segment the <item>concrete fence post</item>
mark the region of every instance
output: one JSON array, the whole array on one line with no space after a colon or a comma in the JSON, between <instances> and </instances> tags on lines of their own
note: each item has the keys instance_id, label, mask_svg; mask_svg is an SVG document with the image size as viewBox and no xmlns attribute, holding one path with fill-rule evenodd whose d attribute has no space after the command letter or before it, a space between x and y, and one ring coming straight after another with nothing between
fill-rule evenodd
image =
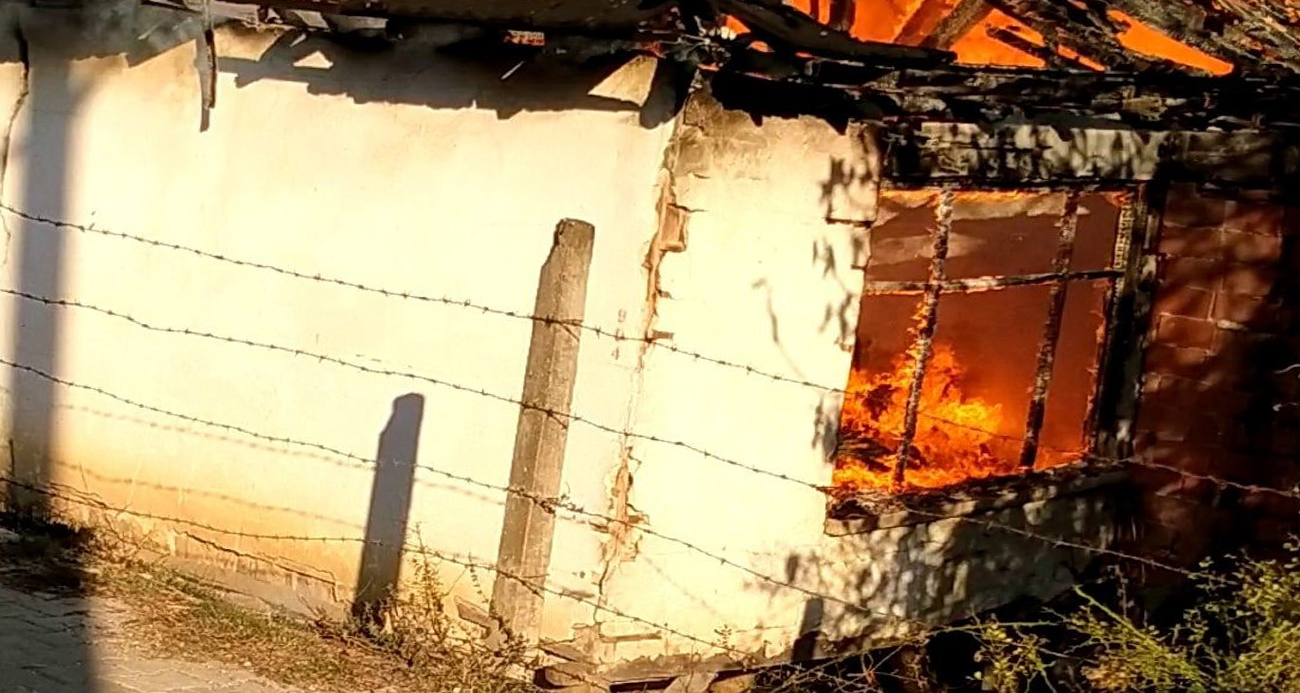
<instances>
[{"instance_id":1,"label":"concrete fence post","mask_svg":"<svg viewBox=\"0 0 1300 693\"><path fill-rule=\"evenodd\" d=\"M540 317L533 325L525 375L509 485L522 493L511 493L506 499L491 606L503 630L532 644L537 641L546 576L549 568L555 522L554 513L541 502L559 494L572 396L577 373L580 331L574 324L583 321L587 283L594 242L594 227L587 222L564 219L556 227L552 248L541 270L533 315Z\"/></svg>"}]
</instances>

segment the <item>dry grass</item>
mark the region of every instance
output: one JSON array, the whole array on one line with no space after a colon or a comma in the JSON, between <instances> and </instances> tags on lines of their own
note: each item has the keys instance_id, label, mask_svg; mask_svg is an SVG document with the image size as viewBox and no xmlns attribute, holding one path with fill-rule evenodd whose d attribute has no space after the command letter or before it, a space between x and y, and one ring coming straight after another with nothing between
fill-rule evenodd
<instances>
[{"instance_id":1,"label":"dry grass","mask_svg":"<svg viewBox=\"0 0 1300 693\"><path fill-rule=\"evenodd\" d=\"M94 595L115 598L132 608L127 635L149 654L200 661L220 661L242 666L278 683L319 691L374 691L422 693L526 693L534 688L507 675L527 665L516 642L492 649L460 632L441 606L444 595L431 565L418 570L411 590L383 606L375 623L342 623L325 619L311 620L280 612L253 609L236 604L219 588L142 558L137 546L61 527L28 523L19 527L19 539L6 541L0 551L0 583L17 589L80 596ZM0 526L13 526L12 518L0 518Z\"/></svg>"}]
</instances>

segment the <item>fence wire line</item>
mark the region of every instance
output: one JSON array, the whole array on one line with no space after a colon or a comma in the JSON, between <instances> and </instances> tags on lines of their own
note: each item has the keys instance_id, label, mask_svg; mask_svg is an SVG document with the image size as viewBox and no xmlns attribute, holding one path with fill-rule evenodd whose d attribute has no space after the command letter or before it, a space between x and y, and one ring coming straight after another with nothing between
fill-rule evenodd
<instances>
[{"instance_id":1,"label":"fence wire line","mask_svg":"<svg viewBox=\"0 0 1300 693\"><path fill-rule=\"evenodd\" d=\"M294 347L217 334L206 331L160 325L108 308L71 299L57 299L1 287L0 293L55 307L87 310L127 322L140 328L161 333L195 337L297 356L377 375L406 378L475 395L581 424L611 435L679 447L708 458L752 472L803 485L825 493L826 487L721 456L689 443L617 428L577 415L531 404L515 398L413 372L368 365ZM1233 488L1248 492L1267 493L1300 500L1300 490L1286 490L1261 485L1241 483L1188 471L1135 456L1122 458L1083 454L1081 460L1145 466L1176 473L1189 478L1215 484L1222 488ZM931 417L945 423L1011 440L1022 440L1015 436L997 433L938 417ZM455 480L482 485L469 478L452 476ZM1043 444L1043 449L1059 452L1071 452ZM486 485L495 490L506 490L502 487Z\"/></svg>"},{"instance_id":2,"label":"fence wire line","mask_svg":"<svg viewBox=\"0 0 1300 693\"><path fill-rule=\"evenodd\" d=\"M844 389L820 384L808 380L765 371L749 365L684 349L649 336L635 336L578 321L556 319L513 310L489 306L464 299L390 289L317 273L310 273L252 260L241 259L194 247L102 228L35 215L0 202L0 210L26 220L46 225L54 228L115 238L248 268L266 271L296 279L328 284L391 298L410 300L477 311L481 313L544 324L560 324L616 341L643 344L701 361L778 381L836 393L845 393Z\"/></svg>"},{"instance_id":3,"label":"fence wire line","mask_svg":"<svg viewBox=\"0 0 1300 693\"><path fill-rule=\"evenodd\" d=\"M49 497L104 511L177 524L231 537L273 541L337 543L357 543L386 547L384 542L356 537L338 537L307 535L285 535L256 533L219 527L200 522L113 506L87 493L80 492L75 495L60 493L1 474L0 481ZM623 611L605 604L598 600L540 584L531 579L501 569L494 565L424 548L413 549L403 546L396 548L468 568L488 571L517 581L536 594L540 591L589 605L596 609L654 628L660 632L667 633L750 659L755 655L717 643Z\"/></svg>"},{"instance_id":4,"label":"fence wire line","mask_svg":"<svg viewBox=\"0 0 1300 693\"><path fill-rule=\"evenodd\" d=\"M29 213L0 202L0 210L20 218L57 229L100 235L179 252L243 267L266 271L296 279L319 282L383 296L457 307L534 323L559 324L618 341L634 342L673 352L703 362L742 371L747 374L844 396L861 396L846 389L770 372L748 365L687 350L654 338L629 335L576 321L564 321L480 304L463 299L393 290L317 273L313 274L256 261L237 258L189 246ZM1151 467L1177 473L1226 488L1279 495L1300 500L1300 490L1284 490L1252 484L1245 484L1203 475L1151 462L1139 456L1115 458L1086 455L1087 459ZM144 327L161 331L207 337L287 352L338 363L342 361L276 345L254 344L234 338L225 338L192 330L154 327L126 315L90 305L9 291L8 293L48 304L80 307L134 322ZM657 443L677 446L719 461L787 481L793 481L824 490L819 486L718 456L683 442L619 431L603 424L579 419L580 423L589 424L599 430ZM1015 436L994 432L925 412L918 412L922 418L1009 440L1021 440ZM436 381L413 374L391 372L386 374ZM489 396L494 396L471 387L461 389ZM496 398L525 406L510 398ZM1066 452L1050 446L1041 446L1054 451ZM556 413L535 407L539 411L553 415ZM437 383L454 388L452 383Z\"/></svg>"},{"instance_id":5,"label":"fence wire line","mask_svg":"<svg viewBox=\"0 0 1300 693\"><path fill-rule=\"evenodd\" d=\"M411 548L405 541L402 546L393 547L402 551L460 566L472 571L481 570L518 581L536 595L551 594L590 606L596 611L608 613L652 628L659 634L667 633L736 656L736 665L752 667L777 663L760 655L732 647L723 642L711 641L608 605L603 600L589 598L569 591L546 586L487 563L429 549L422 544L419 548ZM389 546L383 541L354 537L258 533L220 527L202 522L115 506L89 492L67 487L71 493L52 491L53 484L42 486L33 485L0 473L0 481L51 498L118 515L124 515L164 522L231 537L271 541L338 543L357 543L365 545ZM966 628L940 627L915 619L907 619L890 614L891 618L919 628L916 632L906 636L905 642L931 633L958 632ZM321 578L281 564L282 558L259 554L248 554L257 559L317 580ZM876 670L882 660L869 670L872 675L922 683L921 679ZM855 681L831 673L817 673L818 680L853 684ZM181 530L175 530L183 535L206 545L221 547L209 539ZM831 658L799 676L836 664L841 658ZM1009 643L1013 646L1033 652L1033 644Z\"/></svg>"},{"instance_id":6,"label":"fence wire line","mask_svg":"<svg viewBox=\"0 0 1300 693\"><path fill-rule=\"evenodd\" d=\"M502 486L416 462L412 467L446 478L480 488L529 499L553 514L560 510L597 521L621 525L633 530L681 546L722 564L742 571L766 583L814 597L824 598L861 613L896 619L902 618L888 612L870 609L852 601L819 592L773 576L680 538L665 534L636 521L591 511L564 497L548 497L538 495L514 486ZM322 444L271 434L267 434L244 427L173 411L121 396L96 386L76 382L55 376L35 368L0 358L0 364L70 388L84 390L142 410L279 444L306 447L358 463L357 468L371 469L377 464L384 464L371 457L367 457Z\"/></svg>"},{"instance_id":7,"label":"fence wire line","mask_svg":"<svg viewBox=\"0 0 1300 693\"><path fill-rule=\"evenodd\" d=\"M730 567L739 569L770 584L838 603L863 613L908 621L893 614L870 609L845 599L821 593L769 575L681 539L652 530L636 522L589 511L563 498L541 497L520 489L492 484L424 465L416 466L439 475L479 487L527 498L553 513L560 509L591 518L617 523L682 546ZM0 358L0 364L28 373L66 387L89 391L142 410L281 444L303 446L369 465L374 464L372 459L322 444L262 433L240 426L209 420L143 403L108 391L100 387L74 382L26 365ZM1190 576L1201 575L1177 566L1165 564L1146 557L1039 534L1003 523L960 516L944 516L908 507L917 513L935 518L998 528L1054 546L1063 546L1128 560ZM806 484L822 493L822 487Z\"/></svg>"},{"instance_id":8,"label":"fence wire line","mask_svg":"<svg viewBox=\"0 0 1300 693\"><path fill-rule=\"evenodd\" d=\"M295 348L183 328L157 326L117 311L76 301L50 298L3 288L4 293L54 306L86 309L127 321L144 328L167 333L195 336L301 356L381 375L410 378L488 398L582 424L613 435L682 448L707 458L756 473L805 486L824 494L825 487L718 455L690 443L620 429L572 414L530 404L514 398L412 372L377 368ZM0 203L0 209L30 220L56 227L106 235L195 254L199 256L276 272L299 278L311 279L396 297L412 298L412 294L395 292L331 278L323 278L260 263L230 258L198 249L28 214ZM370 459L317 444L272 436L266 438L274 442L305 445L348 458L371 463ZM509 493L510 489L429 468L431 470L462 482ZM30 367L6 361L0 363L48 378L67 386L77 385ZM507 311L488 309L483 311L554 324L558 321ZM144 409L167 415L173 415L197 423L208 423L201 419L144 405ZM87 388L131 405L139 404L98 388ZM223 424L209 424L248 435L257 435L240 427ZM423 300L470 306L474 304L430 297L418 297ZM558 500L533 497L533 501L552 509ZM1093 456L1094 459L1133 463L1135 458L1104 458ZM1255 491L1251 485L1241 485L1209 477L1214 481ZM746 366L746 372L762 375L770 375ZM1127 556L1132 560L1147 562L1151 560L1138 556ZM1053 544L1058 540L1048 537L1038 537ZM1285 495L1292 494L1276 489L1268 490ZM595 518L615 519L592 513ZM1171 571L1182 572L1179 568L1167 566ZM806 381L800 382L816 387L822 387ZM843 389L823 388L844 393Z\"/></svg>"},{"instance_id":9,"label":"fence wire line","mask_svg":"<svg viewBox=\"0 0 1300 693\"><path fill-rule=\"evenodd\" d=\"M371 366L320 353L282 345L217 334L200 330L156 325L111 309L68 299L55 299L0 287L0 293L56 307L85 309L128 322L145 329L157 332L197 337L297 356L344 367L371 374L410 379L478 396L543 414L549 417L583 425L598 431L619 437L677 447L710 459L751 472L802 485L822 491L822 487L781 473L746 464L740 461L711 452L691 443L622 429L579 415L533 404L517 398L413 372Z\"/></svg>"},{"instance_id":10,"label":"fence wire line","mask_svg":"<svg viewBox=\"0 0 1300 693\"><path fill-rule=\"evenodd\" d=\"M220 527L202 522L115 506L95 494L70 487L63 494L52 489L55 484L37 486L0 473L0 481L51 498L118 515L125 515L179 525L231 537L271 541L338 543L354 543L377 546L390 546L383 541L354 537L258 533ZM737 664L753 666L774 663L757 654L731 647L724 642L711 641L608 605L603 600L587 598L569 591L548 587L502 569L495 565L429 549L422 545L412 549L407 542L392 548L460 566L471 570L482 570L518 581L536 595L551 594L591 606L595 611L602 611L653 628L660 634L667 633L738 656ZM948 627L937 628L932 624L891 614L881 614L919 628L909 639L930 633L957 632L964 629ZM280 564L283 559L260 554L248 554L257 559L317 580L323 579ZM206 545L218 546L210 540L183 530L177 530L183 535ZM876 671L870 673L900 680L922 682L917 678ZM852 683L849 679L833 674L818 674L823 680ZM816 666L820 668L835 664L839 659L834 658ZM1033 645L1010 643L1016 647L1033 651ZM817 597L831 597L813 592Z\"/></svg>"}]
</instances>

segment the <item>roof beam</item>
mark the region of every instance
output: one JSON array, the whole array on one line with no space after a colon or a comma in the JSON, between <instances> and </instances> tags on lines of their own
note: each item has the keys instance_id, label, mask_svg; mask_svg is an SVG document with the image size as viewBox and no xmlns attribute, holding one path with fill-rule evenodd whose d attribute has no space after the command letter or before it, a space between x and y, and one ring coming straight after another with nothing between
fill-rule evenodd
<instances>
[{"instance_id":1,"label":"roof beam","mask_svg":"<svg viewBox=\"0 0 1300 693\"><path fill-rule=\"evenodd\" d=\"M989 15L993 8L986 0L960 0L956 7L949 13L929 35L921 41L920 45L942 49L949 49L958 41Z\"/></svg>"},{"instance_id":2,"label":"roof beam","mask_svg":"<svg viewBox=\"0 0 1300 693\"><path fill-rule=\"evenodd\" d=\"M709 0L710 5L720 14L730 15L741 21L756 37L775 49L793 52L805 52L831 58L883 61L896 65L932 66L950 62L954 56L949 52L935 49L857 40L846 32L826 26L800 11L782 4L777 0Z\"/></svg>"},{"instance_id":3,"label":"roof beam","mask_svg":"<svg viewBox=\"0 0 1300 693\"><path fill-rule=\"evenodd\" d=\"M1250 26L1268 25L1271 20L1258 18L1258 14L1266 14L1268 10L1244 8L1241 3L1219 6L1200 0L1092 0L1100 5L1123 12L1177 40L1204 52L1234 64L1238 71L1259 72L1259 66L1282 67L1295 71L1300 70L1300 45L1291 30L1252 32ZM1250 43L1259 43L1259 47L1252 47Z\"/></svg>"},{"instance_id":4,"label":"roof beam","mask_svg":"<svg viewBox=\"0 0 1300 693\"><path fill-rule=\"evenodd\" d=\"M1055 44L1063 45L1109 68L1138 69L1148 66L1150 62L1137 57L1120 44L1116 35L1116 28L1105 14L1094 7L1080 7L1068 2L1054 2L1050 0L988 0L993 6L1041 33L1049 50L1054 50Z\"/></svg>"}]
</instances>

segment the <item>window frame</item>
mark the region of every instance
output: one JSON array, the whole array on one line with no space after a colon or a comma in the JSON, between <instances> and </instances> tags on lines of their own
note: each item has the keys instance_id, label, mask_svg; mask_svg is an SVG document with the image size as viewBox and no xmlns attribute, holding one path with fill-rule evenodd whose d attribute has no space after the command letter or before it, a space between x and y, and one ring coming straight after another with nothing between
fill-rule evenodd
<instances>
[{"instance_id":1,"label":"window frame","mask_svg":"<svg viewBox=\"0 0 1300 693\"><path fill-rule=\"evenodd\" d=\"M946 514L956 515L1052 497L1072 487L1076 492L1115 478L1116 462L1132 453L1134 427L1141 390L1142 363L1158 266L1155 245L1167 184L1158 178L1150 181L1128 181L1113 183L1081 183L989 185L966 181L882 182L882 193L891 190L930 190L940 195L931 236L934 251L928 278L920 281L863 281L862 295L921 294L922 325L909 350L929 360L932 335L937 325L939 298L944 295L1031 285L1050 286L1048 310L1043 320L1018 473L995 478L1002 480L1041 477L1041 490L1007 492L1005 483L988 494L964 493L949 503ZM1056 226L1061 232L1051 272L1026 275L996 275L954 280L944 278L947 238L952 226L952 205L955 192L1014 191L1032 194L1065 193L1065 209ZM1096 359L1097 376L1083 424L1085 442L1084 460L1060 466L1076 470L1096 460L1095 471L1073 472L1060 481L1060 470L1034 470L1067 294L1071 283L1108 279L1103 310L1103 326ZM1078 198L1084 193L1124 192L1117 220L1110 264L1103 270L1070 270L1070 263L1076 239ZM857 492L830 500L827 533L843 534L831 528L831 522L864 515L875 520L871 526L890 526L924 521L899 508L886 513L873 513L852 501ZM915 431L925 367L916 367L893 473L896 485L902 481ZM924 494L906 494L944 496L947 488ZM841 438L835 456L837 460L844 442Z\"/></svg>"}]
</instances>

